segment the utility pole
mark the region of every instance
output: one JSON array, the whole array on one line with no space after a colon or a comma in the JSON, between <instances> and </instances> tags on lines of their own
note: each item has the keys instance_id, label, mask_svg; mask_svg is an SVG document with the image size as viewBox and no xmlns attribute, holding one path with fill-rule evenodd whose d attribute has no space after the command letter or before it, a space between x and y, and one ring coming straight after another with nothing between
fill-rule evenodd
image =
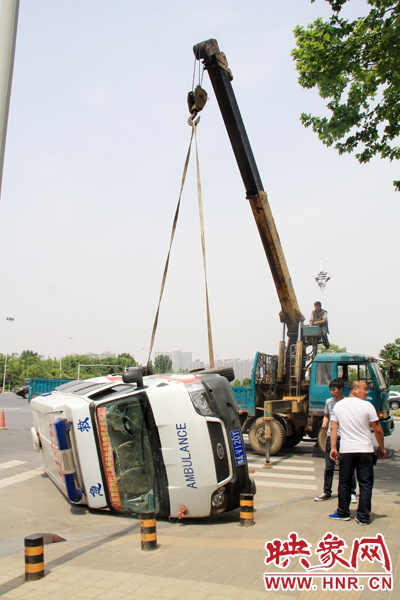
<instances>
[{"instance_id":1,"label":"utility pole","mask_svg":"<svg viewBox=\"0 0 400 600\"><path fill-rule=\"evenodd\" d=\"M19 4L19 0L1 0L0 15L0 193L1 195L5 149L9 110L13 72L17 31Z\"/></svg>"},{"instance_id":2,"label":"utility pole","mask_svg":"<svg viewBox=\"0 0 400 600\"><path fill-rule=\"evenodd\" d=\"M14 318L8 317L6 317L6 321L8 321L8 335L6 353L4 370L3 385L3 392L5 391L6 373L7 367L8 349L9 345L10 329L11 322L15 321L14 320Z\"/></svg>"}]
</instances>

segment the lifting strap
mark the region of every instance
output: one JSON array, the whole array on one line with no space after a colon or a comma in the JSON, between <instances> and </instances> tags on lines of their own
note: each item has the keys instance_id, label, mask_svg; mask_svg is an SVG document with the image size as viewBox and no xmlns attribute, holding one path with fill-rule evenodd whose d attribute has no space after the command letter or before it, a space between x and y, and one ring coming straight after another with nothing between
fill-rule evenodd
<instances>
[{"instance_id":1,"label":"lifting strap","mask_svg":"<svg viewBox=\"0 0 400 600\"><path fill-rule=\"evenodd\" d=\"M201 235L202 250L204 271L206 300L207 322L209 357L210 368L214 368L214 358L212 338L211 322L209 304L207 278L205 241L204 228L203 210L199 163L197 141L197 124L193 121L193 126L195 141L196 157L197 179L198 198Z\"/></svg>"},{"instance_id":2,"label":"lifting strap","mask_svg":"<svg viewBox=\"0 0 400 600\"><path fill-rule=\"evenodd\" d=\"M189 122L192 126L192 131L188 150L185 162L182 179L179 197L173 222L169 248L163 274L159 299L158 305L154 322L146 368L146 374L148 373L149 365L157 328L161 301L165 286L169 263L171 250L176 230L179 213L182 194L186 178L189 162L193 138L195 138L198 195L201 235L203 258L205 281L207 318L208 340L210 367L214 367L213 347L212 340L211 324L208 295L208 291L206 269L205 240L201 187L197 143L197 124L194 120Z\"/></svg>"},{"instance_id":3,"label":"lifting strap","mask_svg":"<svg viewBox=\"0 0 400 600\"><path fill-rule=\"evenodd\" d=\"M163 275L158 305L154 322L148 357L145 374L147 375L149 367L151 354L153 348L155 336L157 328L160 308L161 300L163 295L169 263L171 250L177 224L179 213L182 193L186 178L190 155L192 142L194 135L194 127L191 134L189 146L185 162L182 179L179 197L174 217L171 235L169 248L165 265Z\"/></svg>"}]
</instances>

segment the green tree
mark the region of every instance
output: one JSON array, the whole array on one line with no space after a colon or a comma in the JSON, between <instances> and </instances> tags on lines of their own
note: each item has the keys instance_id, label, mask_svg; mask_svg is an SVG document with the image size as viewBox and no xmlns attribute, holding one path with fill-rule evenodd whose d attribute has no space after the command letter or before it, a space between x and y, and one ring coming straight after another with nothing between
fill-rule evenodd
<instances>
[{"instance_id":1,"label":"green tree","mask_svg":"<svg viewBox=\"0 0 400 600\"><path fill-rule=\"evenodd\" d=\"M251 378L244 378L242 384L244 386L250 386L251 384Z\"/></svg>"},{"instance_id":2,"label":"green tree","mask_svg":"<svg viewBox=\"0 0 400 600\"><path fill-rule=\"evenodd\" d=\"M339 346L334 344L330 344L330 348L329 349L331 353L343 353L347 352L346 347L344 347L340 348ZM318 344L317 351L318 354L327 352L327 350L323 344Z\"/></svg>"},{"instance_id":3,"label":"green tree","mask_svg":"<svg viewBox=\"0 0 400 600\"><path fill-rule=\"evenodd\" d=\"M385 344L384 348L380 351L379 355L384 361L382 367L385 373L389 378L391 383L396 384L400 384L400 338L396 338L394 343Z\"/></svg>"},{"instance_id":4,"label":"green tree","mask_svg":"<svg viewBox=\"0 0 400 600\"><path fill-rule=\"evenodd\" d=\"M65 356L62 360L62 378L69 379L76 379L78 375L78 365L82 364L91 365L87 367L81 367L80 372L80 378L83 379L91 378L112 373L123 373L126 367L136 366L136 362L129 353L124 353L116 357L101 359L94 359L83 355L73 356ZM24 350L19 358L8 356L7 365L7 376L11 374L11 381L10 386L14 386L23 385L25 378L35 378L58 379L60 374L59 366L59 359L50 357L46 360L41 360L37 352L30 350ZM5 356L0 354L0 377L2 382L4 375L4 370Z\"/></svg>"},{"instance_id":5,"label":"green tree","mask_svg":"<svg viewBox=\"0 0 400 600\"><path fill-rule=\"evenodd\" d=\"M172 372L172 361L169 357L168 355L161 355L157 356L154 362L154 372L157 373L168 373Z\"/></svg>"},{"instance_id":6,"label":"green tree","mask_svg":"<svg viewBox=\"0 0 400 600\"><path fill-rule=\"evenodd\" d=\"M240 380L236 379L230 384L233 386L242 386L242 384Z\"/></svg>"},{"instance_id":7,"label":"green tree","mask_svg":"<svg viewBox=\"0 0 400 600\"><path fill-rule=\"evenodd\" d=\"M25 360L38 357L38 353L31 350L24 350L21 352L20 359L21 361L25 361Z\"/></svg>"},{"instance_id":8,"label":"green tree","mask_svg":"<svg viewBox=\"0 0 400 600\"><path fill-rule=\"evenodd\" d=\"M299 75L298 81L303 88L317 88L321 97L328 100L327 107L332 113L330 118L301 113L301 120L305 127L311 126L325 145L335 147L340 154L356 151L356 157L360 163L367 163L375 154L391 160L400 158L398 139L400 132L400 53L399 48L400 26L400 0L366 0L371 7L368 15L350 22L340 17L340 11L347 0L327 0L332 8L332 16L326 23L320 18L306 28L299 26L295 27L296 47L292 52ZM393 183L400 192L400 179Z\"/></svg>"}]
</instances>

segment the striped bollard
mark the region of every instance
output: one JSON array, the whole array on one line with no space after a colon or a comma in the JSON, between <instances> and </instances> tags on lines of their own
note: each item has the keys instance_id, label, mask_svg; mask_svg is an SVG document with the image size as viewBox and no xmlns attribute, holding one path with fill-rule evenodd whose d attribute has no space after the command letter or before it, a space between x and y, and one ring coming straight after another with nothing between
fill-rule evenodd
<instances>
[{"instance_id":1,"label":"striped bollard","mask_svg":"<svg viewBox=\"0 0 400 600\"><path fill-rule=\"evenodd\" d=\"M33 534L24 538L25 548L25 581L32 581L40 579L44 576L44 559L43 538L43 534Z\"/></svg>"},{"instance_id":2,"label":"striped bollard","mask_svg":"<svg viewBox=\"0 0 400 600\"><path fill-rule=\"evenodd\" d=\"M240 526L244 527L248 527L254 525L254 503L253 494L240 494Z\"/></svg>"},{"instance_id":3,"label":"striped bollard","mask_svg":"<svg viewBox=\"0 0 400 600\"><path fill-rule=\"evenodd\" d=\"M141 550L148 551L157 549L157 539L156 524L155 511L141 511L140 514L141 538Z\"/></svg>"}]
</instances>

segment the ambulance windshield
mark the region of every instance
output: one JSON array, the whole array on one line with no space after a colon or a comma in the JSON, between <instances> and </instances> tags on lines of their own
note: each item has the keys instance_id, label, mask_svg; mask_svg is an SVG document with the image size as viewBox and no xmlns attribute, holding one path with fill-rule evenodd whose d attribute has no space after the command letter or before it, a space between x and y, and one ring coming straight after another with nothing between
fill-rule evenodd
<instances>
[{"instance_id":1,"label":"ambulance windshield","mask_svg":"<svg viewBox=\"0 0 400 600\"><path fill-rule=\"evenodd\" d=\"M158 515L164 513L167 493L166 475L162 460L157 430L149 403L145 393L141 393L102 404L96 410L99 429L101 451L111 504L115 510L126 511L138 513L144 510L155 510Z\"/></svg>"}]
</instances>

